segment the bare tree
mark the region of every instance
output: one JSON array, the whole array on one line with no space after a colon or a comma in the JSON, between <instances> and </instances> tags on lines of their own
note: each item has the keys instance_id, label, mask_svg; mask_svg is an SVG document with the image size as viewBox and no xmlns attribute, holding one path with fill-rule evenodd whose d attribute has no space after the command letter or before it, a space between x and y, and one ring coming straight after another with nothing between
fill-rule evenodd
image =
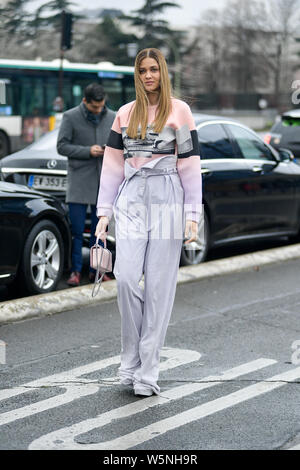
<instances>
[{"instance_id":1,"label":"bare tree","mask_svg":"<svg viewBox=\"0 0 300 470\"><path fill-rule=\"evenodd\" d=\"M294 40L297 36L300 25L300 16L299 12L300 0L268 0L268 7L272 15L268 15L269 21L269 29L273 34L273 52L266 55L266 60L269 66L272 70L274 74L274 93L278 96L282 90L286 90L288 82L291 80L293 72L293 65L291 62L292 53L291 46Z\"/></svg>"},{"instance_id":2,"label":"bare tree","mask_svg":"<svg viewBox=\"0 0 300 470\"><path fill-rule=\"evenodd\" d=\"M230 0L224 12L224 24L228 27L228 34L232 36L231 42L236 52L236 61L233 54L231 62L236 67L233 75L238 77L237 89L245 92L258 89L264 82L267 88L269 83L275 96L279 98L280 93L287 89L287 83L291 81L293 73L291 47L300 25L299 16L300 0L268 0L264 2L258 0L249 2L248 0Z\"/></svg>"},{"instance_id":3,"label":"bare tree","mask_svg":"<svg viewBox=\"0 0 300 470\"><path fill-rule=\"evenodd\" d=\"M196 34L198 41L198 58L196 54L196 48L191 52L192 56L191 60L196 64L201 60L201 65L197 68L198 86L198 91L214 94L221 92L254 92L261 82L263 74L257 67L257 63L264 64L260 57L261 53L257 45L258 40L266 15L263 2L256 0L250 2L246 0L229 0L224 10L208 10L202 14Z\"/></svg>"},{"instance_id":4,"label":"bare tree","mask_svg":"<svg viewBox=\"0 0 300 470\"><path fill-rule=\"evenodd\" d=\"M201 42L205 41L204 55L205 59L203 65L203 77L207 79L207 91L214 93L217 93L222 87L222 82L224 83L222 78L224 67L222 59L224 53L223 48L223 43L222 39L223 35L222 26L222 11L212 9L205 11L201 19L202 27Z\"/></svg>"},{"instance_id":5,"label":"bare tree","mask_svg":"<svg viewBox=\"0 0 300 470\"><path fill-rule=\"evenodd\" d=\"M280 94L289 89L293 76L296 57L293 53L292 46L297 47L294 39L298 34L300 23L299 0L229 0L223 10L207 10L202 16L194 38L189 41L198 39L197 46L192 48L190 60L185 59L186 63L194 63L196 68L195 84L186 74L182 76L188 88L196 95L196 81L198 81L198 92L212 93L272 93L275 98L274 104L280 105Z\"/></svg>"},{"instance_id":6,"label":"bare tree","mask_svg":"<svg viewBox=\"0 0 300 470\"><path fill-rule=\"evenodd\" d=\"M245 93L254 91L258 86L257 63L258 57L261 52L257 46L261 37L261 33L264 29L266 14L265 6L263 2L258 0L230 0L224 9L223 16L223 34L226 39L227 57L231 70L231 79L235 86L236 90Z\"/></svg>"}]
</instances>

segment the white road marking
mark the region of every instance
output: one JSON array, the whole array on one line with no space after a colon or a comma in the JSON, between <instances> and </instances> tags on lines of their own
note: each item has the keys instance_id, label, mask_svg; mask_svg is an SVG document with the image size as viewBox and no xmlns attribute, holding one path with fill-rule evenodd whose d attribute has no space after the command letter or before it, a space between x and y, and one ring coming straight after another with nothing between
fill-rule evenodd
<instances>
[{"instance_id":1,"label":"white road marking","mask_svg":"<svg viewBox=\"0 0 300 470\"><path fill-rule=\"evenodd\" d=\"M0 426L41 412L49 409L57 407L89 395L97 393L100 387L105 384L97 382L99 381L81 378L81 376L104 369L110 366L120 363L120 356L115 356L99 361L95 362L57 374L29 382L21 386L10 389L0 390L0 401L6 399L23 394L29 391L37 390L41 387L59 387L65 391L64 393L35 403L0 414ZM177 367L199 360L201 354L197 351L168 348L163 348L161 354L166 360L161 362L160 367L161 371ZM117 377L111 377L102 382L111 383L119 381Z\"/></svg>"},{"instance_id":2,"label":"white road marking","mask_svg":"<svg viewBox=\"0 0 300 470\"><path fill-rule=\"evenodd\" d=\"M0 340L0 364L6 364L6 343L4 341Z\"/></svg>"},{"instance_id":3,"label":"white road marking","mask_svg":"<svg viewBox=\"0 0 300 470\"><path fill-rule=\"evenodd\" d=\"M105 368L120 362L120 356L115 356L103 360L90 363L86 365L56 374L45 377L29 382L17 387L6 389L0 390L0 401L6 399L19 395L29 390L26 389L34 390L44 386L58 386L62 384L78 380L82 376ZM85 381L90 383L92 380L80 379L80 383Z\"/></svg>"},{"instance_id":4,"label":"white road marking","mask_svg":"<svg viewBox=\"0 0 300 470\"><path fill-rule=\"evenodd\" d=\"M125 418L136 414L158 405L163 405L208 388L212 387L221 383L252 372L271 365L276 364L275 360L261 358L228 370L222 374L217 376L211 376L201 379L201 382L192 382L163 392L158 396L153 396L98 415L96 418L92 418L58 430L43 436L32 442L29 447L30 450L43 449L67 449L71 450L76 449L127 449L154 437L151 433L147 434L148 427L138 430L133 433L121 437L112 441L93 444L82 444L74 442L75 437L81 435L94 429L98 429L110 423L114 420ZM168 426L165 429L158 425L161 434L168 431ZM169 419L174 420L179 415ZM158 422L162 424L165 420Z\"/></svg>"},{"instance_id":5,"label":"white road marking","mask_svg":"<svg viewBox=\"0 0 300 470\"><path fill-rule=\"evenodd\" d=\"M260 382L235 392L186 411L169 418L156 422L150 425L116 439L92 446L88 445L83 445L79 448L90 449L115 449L122 450L129 449L163 434L167 432L228 408L281 387L285 385L285 381L292 381L300 377L300 367L288 372L274 376L268 379L268 382Z\"/></svg>"},{"instance_id":6,"label":"white road marking","mask_svg":"<svg viewBox=\"0 0 300 470\"><path fill-rule=\"evenodd\" d=\"M286 449L289 450L300 450L300 444L298 445L297 445L293 447Z\"/></svg>"}]
</instances>

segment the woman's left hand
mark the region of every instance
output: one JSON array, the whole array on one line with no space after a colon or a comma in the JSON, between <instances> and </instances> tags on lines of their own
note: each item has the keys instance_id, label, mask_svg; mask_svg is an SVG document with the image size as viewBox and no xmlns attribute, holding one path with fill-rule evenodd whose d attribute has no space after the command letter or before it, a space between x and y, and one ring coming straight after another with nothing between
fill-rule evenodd
<instances>
[{"instance_id":1,"label":"woman's left hand","mask_svg":"<svg viewBox=\"0 0 300 470\"><path fill-rule=\"evenodd\" d=\"M188 220L186 221L185 230L185 238L186 240L184 244L188 244L194 241L197 241L198 237L198 223L194 221L190 220Z\"/></svg>"}]
</instances>

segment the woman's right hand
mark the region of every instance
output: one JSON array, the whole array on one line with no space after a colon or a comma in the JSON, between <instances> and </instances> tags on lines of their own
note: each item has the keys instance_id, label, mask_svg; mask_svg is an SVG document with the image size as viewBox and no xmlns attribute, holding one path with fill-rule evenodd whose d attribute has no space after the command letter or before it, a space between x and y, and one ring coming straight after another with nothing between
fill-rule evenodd
<instances>
[{"instance_id":1,"label":"woman's right hand","mask_svg":"<svg viewBox=\"0 0 300 470\"><path fill-rule=\"evenodd\" d=\"M97 237L99 234L99 238L104 242L106 238L107 234L106 229L108 225L109 221L109 218L106 216L101 216L96 227L95 236Z\"/></svg>"}]
</instances>

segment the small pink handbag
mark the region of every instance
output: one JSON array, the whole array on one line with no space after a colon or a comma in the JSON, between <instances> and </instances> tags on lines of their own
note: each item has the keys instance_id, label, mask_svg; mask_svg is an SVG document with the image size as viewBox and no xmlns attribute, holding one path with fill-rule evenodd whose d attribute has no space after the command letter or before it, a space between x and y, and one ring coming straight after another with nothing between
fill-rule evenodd
<instances>
[{"instance_id":1,"label":"small pink handbag","mask_svg":"<svg viewBox=\"0 0 300 470\"><path fill-rule=\"evenodd\" d=\"M90 266L97 271L95 276L95 280L92 292L92 297L96 296L99 291L101 283L105 273L112 271L112 253L106 247L106 239L104 242L104 247L98 244L99 236L98 236L95 244L91 247L90 252Z\"/></svg>"}]
</instances>

